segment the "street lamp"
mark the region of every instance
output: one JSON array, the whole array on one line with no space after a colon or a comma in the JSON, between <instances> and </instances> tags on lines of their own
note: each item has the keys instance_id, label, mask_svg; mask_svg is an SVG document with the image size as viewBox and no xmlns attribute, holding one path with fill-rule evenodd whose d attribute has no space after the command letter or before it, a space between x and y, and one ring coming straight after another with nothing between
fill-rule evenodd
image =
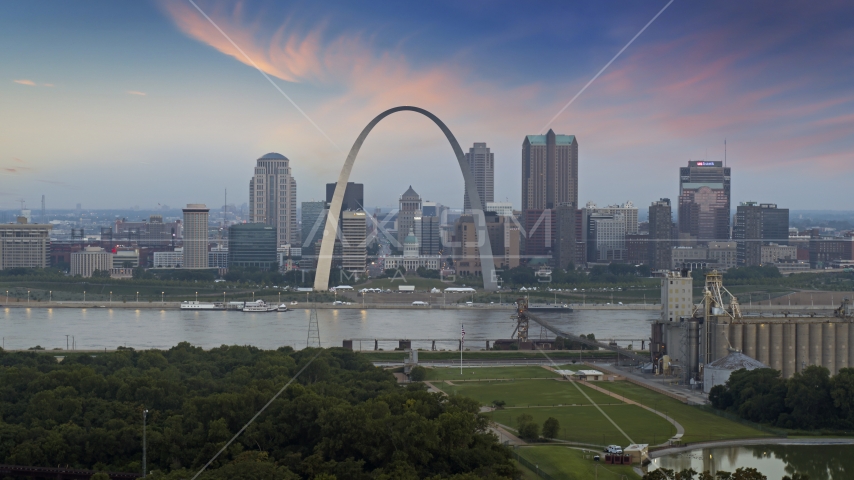
<instances>
[{"instance_id":1,"label":"street lamp","mask_svg":"<svg viewBox=\"0 0 854 480\"><path fill-rule=\"evenodd\" d=\"M27 293L28 293L27 302L29 305L30 299L30 290L28 290Z\"/></svg>"},{"instance_id":2,"label":"street lamp","mask_svg":"<svg viewBox=\"0 0 854 480\"><path fill-rule=\"evenodd\" d=\"M161 294L161 304L165 303L164 302L164 296L165 292L162 291Z\"/></svg>"},{"instance_id":3,"label":"street lamp","mask_svg":"<svg viewBox=\"0 0 854 480\"><path fill-rule=\"evenodd\" d=\"M8 305L8 300L9 292L10 291L6 290L6 302Z\"/></svg>"},{"instance_id":4,"label":"street lamp","mask_svg":"<svg viewBox=\"0 0 854 480\"><path fill-rule=\"evenodd\" d=\"M110 291L109 294L109 302L111 306L112 292L112 291Z\"/></svg>"},{"instance_id":5,"label":"street lamp","mask_svg":"<svg viewBox=\"0 0 854 480\"><path fill-rule=\"evenodd\" d=\"M195 300L197 304L198 302L198 293L196 290L195 295Z\"/></svg>"},{"instance_id":6,"label":"street lamp","mask_svg":"<svg viewBox=\"0 0 854 480\"><path fill-rule=\"evenodd\" d=\"M137 290L136 295L136 301L138 304L139 300L139 293Z\"/></svg>"},{"instance_id":7,"label":"street lamp","mask_svg":"<svg viewBox=\"0 0 854 480\"><path fill-rule=\"evenodd\" d=\"M146 424L148 409L143 410L143 456L142 463L143 477L146 477L146 461L147 459Z\"/></svg>"},{"instance_id":8,"label":"street lamp","mask_svg":"<svg viewBox=\"0 0 854 480\"><path fill-rule=\"evenodd\" d=\"M86 297L86 292L84 289L83 294L83 300L85 303Z\"/></svg>"},{"instance_id":9,"label":"street lamp","mask_svg":"<svg viewBox=\"0 0 854 480\"><path fill-rule=\"evenodd\" d=\"M53 302L52 301L52 291L49 291L49 303Z\"/></svg>"}]
</instances>

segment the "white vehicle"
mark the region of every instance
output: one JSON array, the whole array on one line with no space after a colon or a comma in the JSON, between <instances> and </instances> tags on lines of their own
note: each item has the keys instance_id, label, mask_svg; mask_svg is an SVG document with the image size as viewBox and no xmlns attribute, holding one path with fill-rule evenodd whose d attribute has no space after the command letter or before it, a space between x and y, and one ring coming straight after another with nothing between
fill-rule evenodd
<instances>
[{"instance_id":1,"label":"white vehicle","mask_svg":"<svg viewBox=\"0 0 854 480\"><path fill-rule=\"evenodd\" d=\"M277 307L277 311L282 312L286 312L289 310L287 305L283 303Z\"/></svg>"},{"instance_id":2,"label":"white vehicle","mask_svg":"<svg viewBox=\"0 0 854 480\"><path fill-rule=\"evenodd\" d=\"M623 452L622 448L620 446L616 445L609 445L605 450L606 453L615 454L622 454Z\"/></svg>"},{"instance_id":3,"label":"white vehicle","mask_svg":"<svg viewBox=\"0 0 854 480\"><path fill-rule=\"evenodd\" d=\"M426 306L430 305L426 302L422 301L413 301L412 304L414 306Z\"/></svg>"}]
</instances>

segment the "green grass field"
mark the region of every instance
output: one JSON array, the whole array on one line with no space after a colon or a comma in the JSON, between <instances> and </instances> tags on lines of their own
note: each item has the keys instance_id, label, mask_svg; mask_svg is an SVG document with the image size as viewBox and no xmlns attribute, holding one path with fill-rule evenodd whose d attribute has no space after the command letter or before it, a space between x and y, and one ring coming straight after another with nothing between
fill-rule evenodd
<instances>
[{"instance_id":1,"label":"green grass field","mask_svg":"<svg viewBox=\"0 0 854 480\"><path fill-rule=\"evenodd\" d=\"M557 374L544 368L537 366L520 366L518 367L485 367L463 368L461 375L459 367L435 368L431 368L427 369L427 380L471 380L494 379L549 378L560 378Z\"/></svg>"},{"instance_id":2,"label":"green grass field","mask_svg":"<svg viewBox=\"0 0 854 480\"><path fill-rule=\"evenodd\" d=\"M542 426L543 422L550 417L556 418L561 426L557 439L596 445L618 444L625 447L631 442L592 405L582 406L550 407L496 410L489 415L497 422L512 428L516 427L516 420L521 413L533 416L535 422ZM664 419L635 405L620 403L611 405L599 404L603 411L636 443L661 444L675 433L675 428Z\"/></svg>"},{"instance_id":3,"label":"green grass field","mask_svg":"<svg viewBox=\"0 0 854 480\"><path fill-rule=\"evenodd\" d=\"M627 382L612 382L610 385L613 392L670 415L685 428L684 442L696 442L700 441L771 436L769 434L698 409L666 396Z\"/></svg>"},{"instance_id":4,"label":"green grass field","mask_svg":"<svg viewBox=\"0 0 854 480\"><path fill-rule=\"evenodd\" d=\"M590 403L578 389L569 382L546 380L510 380L508 381L487 381L456 383L452 385L441 383L433 384L446 392L463 395L477 400L486 405L491 405L496 399L506 402L506 407L548 406L563 405L589 405ZM604 394L579 384L579 386L595 403L619 403Z\"/></svg>"},{"instance_id":5,"label":"green grass field","mask_svg":"<svg viewBox=\"0 0 854 480\"><path fill-rule=\"evenodd\" d=\"M620 479L624 476L629 479L640 479L638 475L634 473L631 466L611 465L598 464L591 459L584 459L585 454L591 456L597 452L586 452L573 448L554 446L536 446L519 448L515 451L526 460L538 466L540 470L548 474L556 480L584 480L596 478L603 480Z\"/></svg>"}]
</instances>

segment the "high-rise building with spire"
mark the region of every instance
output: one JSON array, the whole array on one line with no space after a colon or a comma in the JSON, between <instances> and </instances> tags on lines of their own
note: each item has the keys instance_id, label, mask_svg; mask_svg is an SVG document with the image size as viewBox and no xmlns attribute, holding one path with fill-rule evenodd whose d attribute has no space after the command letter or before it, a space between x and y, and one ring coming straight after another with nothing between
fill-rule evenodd
<instances>
[{"instance_id":1,"label":"high-rise building with spire","mask_svg":"<svg viewBox=\"0 0 854 480\"><path fill-rule=\"evenodd\" d=\"M287 244L298 245L300 241L299 223L297 217L297 186L289 165L289 159L279 153L268 153L257 160L253 176L250 182L250 198L249 203L251 223L263 223L275 227L278 246Z\"/></svg>"},{"instance_id":2,"label":"high-rise building with spire","mask_svg":"<svg viewBox=\"0 0 854 480\"><path fill-rule=\"evenodd\" d=\"M421 217L422 201L420 195L415 192L411 184L405 193L399 198L399 208L397 220L397 236L399 244L402 246L410 231L415 231L415 217Z\"/></svg>"}]
</instances>

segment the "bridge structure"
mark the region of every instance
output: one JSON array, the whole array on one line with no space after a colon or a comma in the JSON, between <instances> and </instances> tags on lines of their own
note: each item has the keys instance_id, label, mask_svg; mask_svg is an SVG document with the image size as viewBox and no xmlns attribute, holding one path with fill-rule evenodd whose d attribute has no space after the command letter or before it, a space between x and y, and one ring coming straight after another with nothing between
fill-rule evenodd
<instances>
[{"instance_id":1,"label":"bridge structure","mask_svg":"<svg viewBox=\"0 0 854 480\"><path fill-rule=\"evenodd\" d=\"M645 363L650 361L649 355L638 354L638 353L618 346L589 339L585 337L566 332L559 329L546 320L534 314L527 312L527 316L530 320L535 322L543 327L547 330L572 342L578 343L589 346L597 347L604 350L608 350L617 353L618 358L623 357L639 362Z\"/></svg>"},{"instance_id":2,"label":"bridge structure","mask_svg":"<svg viewBox=\"0 0 854 480\"><path fill-rule=\"evenodd\" d=\"M433 121L445 135L456 157L464 179L466 192L470 201L475 220L477 244L481 263L481 274L485 290L494 291L498 289L498 285L490 240L487 230L482 203L478 194L476 184L461 147L450 129L437 117L427 110L412 106L399 106L385 111L376 116L363 130L353 144L338 178L321 240L321 246L316 273L314 288L317 291L327 291L329 287L329 278L333 257L334 245L338 232L338 225L347 184L356 158L362 145L373 128L382 120L392 114L403 111L408 111L421 114Z\"/></svg>"}]
</instances>

